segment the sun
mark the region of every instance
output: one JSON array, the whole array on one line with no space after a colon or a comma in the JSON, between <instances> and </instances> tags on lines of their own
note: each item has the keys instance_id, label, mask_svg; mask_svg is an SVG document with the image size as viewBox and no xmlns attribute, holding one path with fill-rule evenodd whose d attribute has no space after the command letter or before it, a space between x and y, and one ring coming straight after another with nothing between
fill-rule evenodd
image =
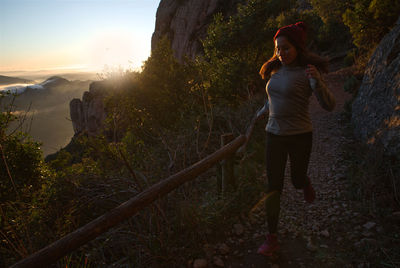
<instances>
[{"instance_id":1,"label":"sun","mask_svg":"<svg viewBox=\"0 0 400 268\"><path fill-rule=\"evenodd\" d=\"M106 69L113 69L134 70L139 69L150 53L149 48L147 48L151 45L139 40L134 33L117 29L111 29L107 30L104 30L96 34L89 42L87 50L88 59L90 68L99 71L103 71Z\"/></svg>"}]
</instances>

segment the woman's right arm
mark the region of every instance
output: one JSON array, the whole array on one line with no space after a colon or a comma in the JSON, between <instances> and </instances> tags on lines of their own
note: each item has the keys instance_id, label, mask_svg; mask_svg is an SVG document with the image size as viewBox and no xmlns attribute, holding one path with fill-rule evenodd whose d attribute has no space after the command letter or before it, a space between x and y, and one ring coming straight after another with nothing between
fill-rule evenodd
<instances>
[{"instance_id":1,"label":"woman's right arm","mask_svg":"<svg viewBox=\"0 0 400 268\"><path fill-rule=\"evenodd\" d=\"M316 80L316 85L313 89L314 94L316 97L319 103L322 108L328 111L332 111L335 108L336 102L335 98L322 79L321 78L318 80Z\"/></svg>"},{"instance_id":2,"label":"woman's right arm","mask_svg":"<svg viewBox=\"0 0 400 268\"><path fill-rule=\"evenodd\" d=\"M309 64L307 67L306 72L307 76L310 80L310 86L312 89L319 103L322 108L328 111L332 111L334 108L336 104L336 102L335 98L326 85L321 76L319 72L315 66Z\"/></svg>"}]
</instances>

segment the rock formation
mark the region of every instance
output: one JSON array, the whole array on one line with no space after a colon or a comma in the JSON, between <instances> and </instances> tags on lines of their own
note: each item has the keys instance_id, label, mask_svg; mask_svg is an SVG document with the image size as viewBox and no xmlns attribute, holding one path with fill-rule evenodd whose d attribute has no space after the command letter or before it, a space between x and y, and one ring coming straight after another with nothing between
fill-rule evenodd
<instances>
[{"instance_id":1,"label":"rock formation","mask_svg":"<svg viewBox=\"0 0 400 268\"><path fill-rule=\"evenodd\" d=\"M75 135L84 132L88 133L90 135L96 135L101 132L103 127L103 123L106 118L106 114L103 101L105 94L105 90L102 82L94 82L90 84L89 91L85 91L83 95L82 100L78 99L73 99L70 103L70 115L73 125Z\"/></svg>"},{"instance_id":2,"label":"rock formation","mask_svg":"<svg viewBox=\"0 0 400 268\"><path fill-rule=\"evenodd\" d=\"M193 58L197 55L202 53L201 39L205 38L207 31L207 27L212 20L215 13L220 12L224 14L233 13L236 9L236 5L244 0L161 0L156 15L156 23L155 30L152 37L152 50L161 38L166 35L171 41L171 45L177 59L181 61L186 54L189 58Z\"/></svg>"},{"instance_id":3,"label":"rock formation","mask_svg":"<svg viewBox=\"0 0 400 268\"><path fill-rule=\"evenodd\" d=\"M400 17L394 27L381 41L369 61L365 71L362 83L352 107L352 119L355 129L355 136L361 140L370 144L378 144L383 145L387 154L392 155L400 153Z\"/></svg>"}]
</instances>

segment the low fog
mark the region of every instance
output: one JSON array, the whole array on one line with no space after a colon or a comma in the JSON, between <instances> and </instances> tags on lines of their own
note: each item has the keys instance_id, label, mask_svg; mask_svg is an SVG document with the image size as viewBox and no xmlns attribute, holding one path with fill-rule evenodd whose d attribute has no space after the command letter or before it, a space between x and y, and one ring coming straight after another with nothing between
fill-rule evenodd
<instances>
[{"instance_id":1,"label":"low fog","mask_svg":"<svg viewBox=\"0 0 400 268\"><path fill-rule=\"evenodd\" d=\"M13 103L12 110L14 114L19 116L20 121L13 122L9 129L9 132L19 127L30 134L34 140L42 143L41 148L45 156L54 153L69 143L74 134L71 120L70 119L69 102L74 98L81 98L84 91L88 91L91 80L81 81L78 80L70 81L60 77L52 77L33 86L29 86L15 97L9 96L2 101L1 108L3 111L8 104Z\"/></svg>"}]
</instances>

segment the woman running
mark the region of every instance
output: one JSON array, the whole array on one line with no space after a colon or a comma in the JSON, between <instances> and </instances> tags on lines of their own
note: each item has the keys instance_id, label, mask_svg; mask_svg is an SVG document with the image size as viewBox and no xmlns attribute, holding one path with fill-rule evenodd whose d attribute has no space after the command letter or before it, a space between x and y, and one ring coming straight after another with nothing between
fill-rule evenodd
<instances>
[{"instance_id":1,"label":"woman running","mask_svg":"<svg viewBox=\"0 0 400 268\"><path fill-rule=\"evenodd\" d=\"M325 110L332 111L335 106L335 98L329 90L322 79L321 72L327 72L327 60L306 50L306 25L302 22L279 28L274 37L275 50L274 55L261 67L260 74L263 79L268 80L266 87L268 99L263 109L259 114L269 111L268 122L266 128L266 167L268 184L266 206L268 230L266 241L258 248L258 253L270 257L279 247L277 236L277 231L280 209L280 196L283 190L284 174L288 156L290 161L291 180L295 188L303 189L305 202L313 203L315 196L315 192L307 173L312 144L312 126L309 111L309 105L311 94L315 95L319 103Z\"/></svg>"}]
</instances>

